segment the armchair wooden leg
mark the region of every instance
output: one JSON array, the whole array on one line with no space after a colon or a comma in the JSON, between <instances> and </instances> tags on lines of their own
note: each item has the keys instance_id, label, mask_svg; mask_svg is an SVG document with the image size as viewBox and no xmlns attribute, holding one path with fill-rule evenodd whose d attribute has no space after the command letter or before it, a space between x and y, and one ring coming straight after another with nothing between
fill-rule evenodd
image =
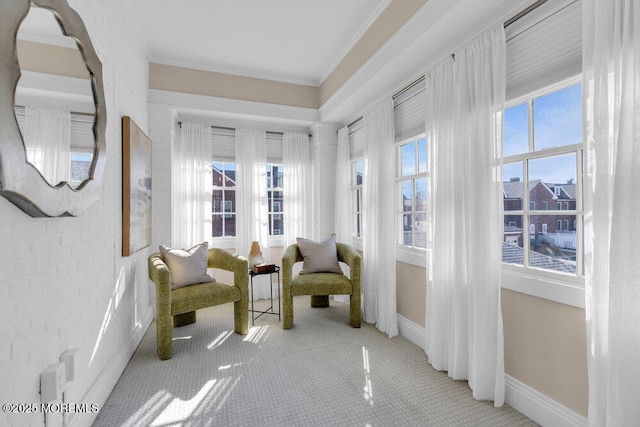
<instances>
[{"instance_id":1,"label":"armchair wooden leg","mask_svg":"<svg viewBox=\"0 0 640 427\"><path fill-rule=\"evenodd\" d=\"M283 329L291 329L293 324L293 315L294 317L293 308L293 297L285 292L282 298L282 321Z\"/></svg>"},{"instance_id":2,"label":"armchair wooden leg","mask_svg":"<svg viewBox=\"0 0 640 427\"><path fill-rule=\"evenodd\" d=\"M174 327L178 327L183 326L197 322L196 321L196 312L194 311L193 311L185 313L179 314L173 316L173 323Z\"/></svg>"},{"instance_id":3,"label":"armchair wooden leg","mask_svg":"<svg viewBox=\"0 0 640 427\"><path fill-rule=\"evenodd\" d=\"M310 298L310 303L311 307L329 307L329 296L327 295L312 295Z\"/></svg>"}]
</instances>

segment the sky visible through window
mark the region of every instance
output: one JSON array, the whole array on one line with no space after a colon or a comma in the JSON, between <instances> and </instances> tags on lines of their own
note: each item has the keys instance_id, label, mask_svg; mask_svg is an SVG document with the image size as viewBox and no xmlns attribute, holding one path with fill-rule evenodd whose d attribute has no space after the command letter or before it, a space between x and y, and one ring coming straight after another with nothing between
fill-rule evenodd
<instances>
[{"instance_id":1,"label":"sky visible through window","mask_svg":"<svg viewBox=\"0 0 640 427\"><path fill-rule=\"evenodd\" d=\"M533 103L534 129L534 151L560 146L579 144L583 141L581 110L581 85L577 84L541 97L534 99ZM504 141L503 156L507 157L525 153L529 151L528 140L528 103L523 103L505 110L504 123ZM565 183L572 178L575 182L575 155L572 160L566 156L555 156L530 165L530 179L540 179L545 182L558 183ZM520 165L505 165L503 172L503 177L506 182L511 178L522 178L522 169Z\"/></svg>"}]
</instances>

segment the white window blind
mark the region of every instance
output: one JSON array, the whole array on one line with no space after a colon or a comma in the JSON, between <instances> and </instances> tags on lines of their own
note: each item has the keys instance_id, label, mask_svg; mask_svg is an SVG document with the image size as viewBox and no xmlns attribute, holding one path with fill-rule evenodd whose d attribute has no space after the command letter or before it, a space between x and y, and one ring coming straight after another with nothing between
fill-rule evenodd
<instances>
[{"instance_id":1,"label":"white window blind","mask_svg":"<svg viewBox=\"0 0 640 427\"><path fill-rule=\"evenodd\" d=\"M78 152L93 152L95 145L93 131L94 115L71 113L71 130L70 135L71 151Z\"/></svg>"},{"instance_id":2,"label":"white window blind","mask_svg":"<svg viewBox=\"0 0 640 427\"><path fill-rule=\"evenodd\" d=\"M351 160L362 158L364 155L364 146L365 140L364 133L364 120L361 118L352 123L348 128L349 142L349 155Z\"/></svg>"},{"instance_id":3,"label":"white window blind","mask_svg":"<svg viewBox=\"0 0 640 427\"><path fill-rule=\"evenodd\" d=\"M235 162L235 129L231 128L216 127L212 127L212 142L213 148L212 152L213 160L231 162Z\"/></svg>"},{"instance_id":4,"label":"white window blind","mask_svg":"<svg viewBox=\"0 0 640 427\"><path fill-rule=\"evenodd\" d=\"M92 152L95 145L93 131L93 126L94 116L89 114L77 113L72 112L71 115L70 142L71 151L76 152ZM25 106L15 106L15 114L20 130L24 135L25 129Z\"/></svg>"},{"instance_id":5,"label":"white window blind","mask_svg":"<svg viewBox=\"0 0 640 427\"><path fill-rule=\"evenodd\" d=\"M267 160L269 163L282 164L283 160L283 134L279 132L270 132L266 131L266 142Z\"/></svg>"},{"instance_id":6,"label":"white window blind","mask_svg":"<svg viewBox=\"0 0 640 427\"><path fill-rule=\"evenodd\" d=\"M235 129L231 128L219 127L212 126L213 159L218 161L235 162ZM271 163L282 163L283 153L283 134L279 132L266 132L267 156L267 161Z\"/></svg>"},{"instance_id":7,"label":"white window blind","mask_svg":"<svg viewBox=\"0 0 640 427\"><path fill-rule=\"evenodd\" d=\"M425 81L421 80L394 98L394 117L395 137L396 141L402 141L416 136L425 133L426 101Z\"/></svg>"},{"instance_id":8,"label":"white window blind","mask_svg":"<svg viewBox=\"0 0 640 427\"><path fill-rule=\"evenodd\" d=\"M542 87L547 86L581 73L581 2L576 0L564 0L546 3L508 26L505 30L507 39L506 46L506 100L512 100Z\"/></svg>"}]
</instances>

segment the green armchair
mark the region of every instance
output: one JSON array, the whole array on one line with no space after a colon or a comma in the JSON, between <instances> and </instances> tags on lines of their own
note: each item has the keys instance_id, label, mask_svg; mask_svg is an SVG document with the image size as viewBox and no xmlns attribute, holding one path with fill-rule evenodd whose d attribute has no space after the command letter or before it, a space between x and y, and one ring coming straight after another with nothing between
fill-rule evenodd
<instances>
[{"instance_id":1,"label":"green armchair","mask_svg":"<svg viewBox=\"0 0 640 427\"><path fill-rule=\"evenodd\" d=\"M203 283L172 289L170 272L160 252L152 254L148 260L149 277L154 283L156 287L156 309L157 351L161 360L171 359L173 351L172 342L172 328L182 326L196 322L196 310L207 307L234 302L234 331L245 336L248 332L248 263L247 259L224 250L211 247L208 251L208 268L217 268L229 271L234 273L234 286L218 282Z\"/></svg>"},{"instance_id":2,"label":"green armchair","mask_svg":"<svg viewBox=\"0 0 640 427\"><path fill-rule=\"evenodd\" d=\"M348 245L336 242L338 261L343 262L350 267L350 278L344 275L332 273L314 273L292 276L292 270L294 263L304 261L297 244L290 245L286 250L282 258L283 286L282 308L283 312L283 329L290 329L293 324L293 296L302 295L311 295L311 307L325 307L329 305L329 295L337 295L346 294L350 295L350 322L352 327L357 328L361 327L361 258L357 251Z\"/></svg>"}]
</instances>

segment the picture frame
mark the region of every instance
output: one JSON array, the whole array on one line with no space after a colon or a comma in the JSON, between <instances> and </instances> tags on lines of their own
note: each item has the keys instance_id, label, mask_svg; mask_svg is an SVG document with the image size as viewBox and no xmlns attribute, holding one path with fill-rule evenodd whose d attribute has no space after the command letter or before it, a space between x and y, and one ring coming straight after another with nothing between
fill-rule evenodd
<instances>
[{"instance_id":1,"label":"picture frame","mask_svg":"<svg viewBox=\"0 0 640 427\"><path fill-rule=\"evenodd\" d=\"M151 245L151 191L152 187L151 164L151 140L135 123L129 116L123 116L122 121L122 234L122 256L125 257Z\"/></svg>"}]
</instances>

